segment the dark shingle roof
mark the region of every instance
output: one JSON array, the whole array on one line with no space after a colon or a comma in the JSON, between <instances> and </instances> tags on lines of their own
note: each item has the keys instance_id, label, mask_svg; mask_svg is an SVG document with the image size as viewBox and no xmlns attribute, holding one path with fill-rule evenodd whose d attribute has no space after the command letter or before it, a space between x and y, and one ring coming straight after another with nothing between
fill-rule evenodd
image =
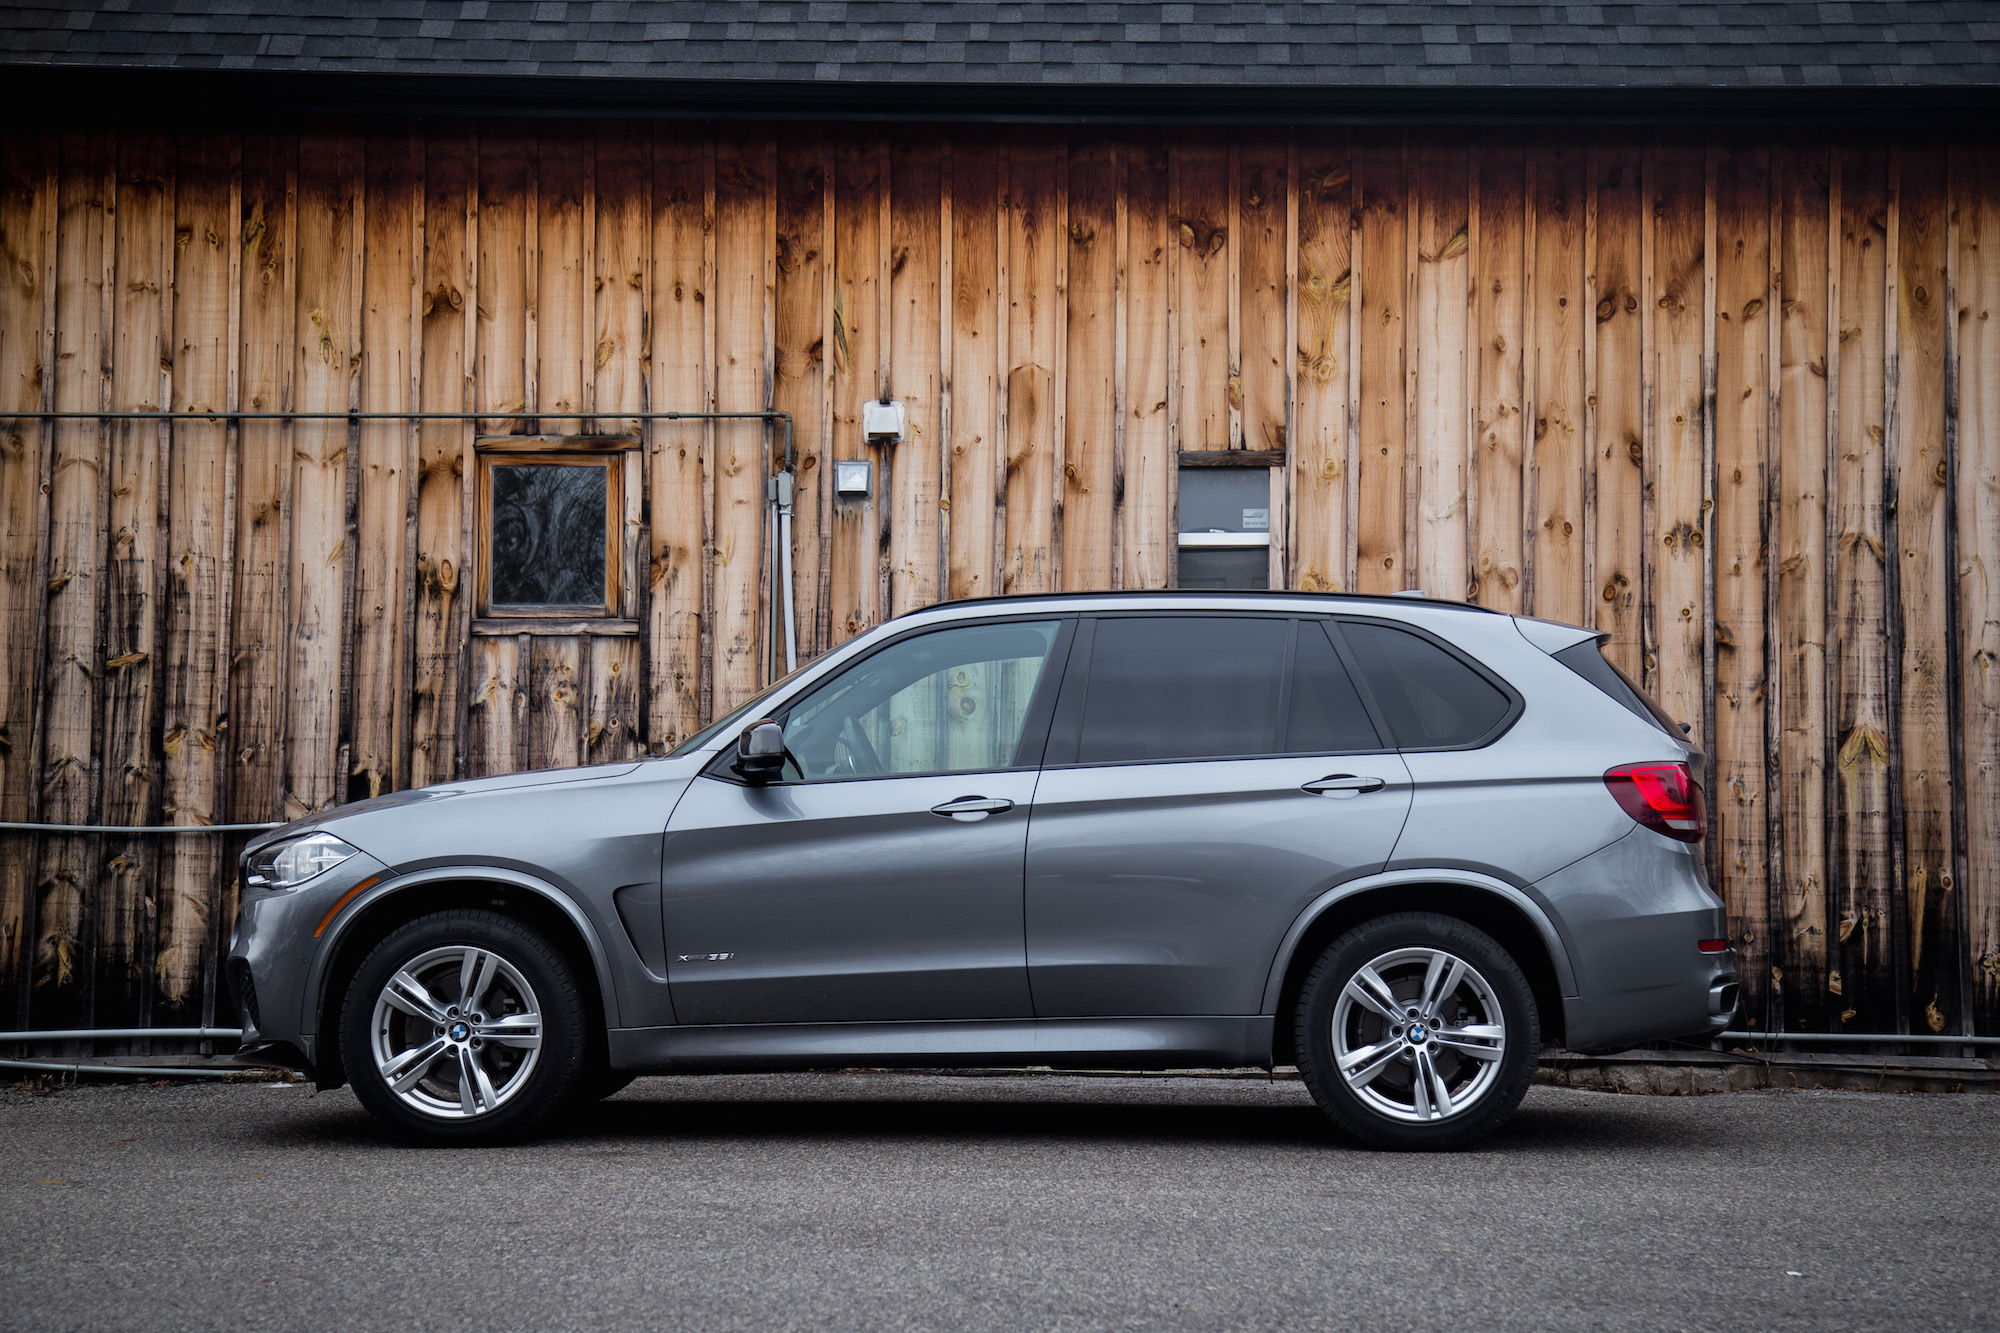
<instances>
[{"instance_id":1,"label":"dark shingle roof","mask_svg":"<svg viewBox=\"0 0 2000 1333\"><path fill-rule=\"evenodd\" d=\"M8 0L0 8L5 63L405 75L470 75L671 81L780 81L831 88L899 82L1025 87L1241 86L1427 89L1963 87L2000 84L2000 5L1988 0L1737 0L1733 3L1558 3L1380 0L1364 3L1221 3L1145 0L322 0L80 0L69 4Z\"/></svg>"}]
</instances>

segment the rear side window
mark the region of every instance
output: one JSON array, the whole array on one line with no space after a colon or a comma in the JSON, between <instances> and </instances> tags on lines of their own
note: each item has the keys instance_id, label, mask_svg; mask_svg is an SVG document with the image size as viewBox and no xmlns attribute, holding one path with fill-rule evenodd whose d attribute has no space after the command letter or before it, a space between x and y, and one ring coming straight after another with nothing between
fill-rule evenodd
<instances>
[{"instance_id":1,"label":"rear side window","mask_svg":"<svg viewBox=\"0 0 2000 1333\"><path fill-rule=\"evenodd\" d=\"M1653 700L1634 684L1611 662L1602 655L1600 640L1588 639L1552 655L1558 661L1591 683L1635 715L1655 725L1671 736L1679 737L1682 729Z\"/></svg>"},{"instance_id":2,"label":"rear side window","mask_svg":"<svg viewBox=\"0 0 2000 1333\"><path fill-rule=\"evenodd\" d=\"M1288 624L1284 620L1187 616L1110 618L1097 622L1079 743L1078 762L1103 763L1260 755L1274 753Z\"/></svg>"},{"instance_id":3,"label":"rear side window","mask_svg":"<svg viewBox=\"0 0 2000 1333\"><path fill-rule=\"evenodd\" d=\"M1512 711L1512 700L1491 681L1452 654L1418 634L1376 623L1348 622L1341 628L1359 662L1360 668L1400 746L1407 748L1430 748L1474 745L1487 739Z\"/></svg>"},{"instance_id":4,"label":"rear side window","mask_svg":"<svg viewBox=\"0 0 2000 1333\"><path fill-rule=\"evenodd\" d=\"M1299 622L1285 751L1291 754L1377 750L1383 746L1352 681L1328 637L1324 622L1307 621Z\"/></svg>"}]
</instances>

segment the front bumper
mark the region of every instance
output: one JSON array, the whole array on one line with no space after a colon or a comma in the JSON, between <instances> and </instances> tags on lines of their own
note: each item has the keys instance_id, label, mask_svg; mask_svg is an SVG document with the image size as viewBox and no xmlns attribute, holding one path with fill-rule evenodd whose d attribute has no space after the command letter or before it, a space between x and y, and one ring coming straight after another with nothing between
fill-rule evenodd
<instances>
[{"instance_id":1,"label":"front bumper","mask_svg":"<svg viewBox=\"0 0 2000 1333\"><path fill-rule=\"evenodd\" d=\"M317 1009L306 989L321 939L314 934L341 899L367 880L387 876L390 868L362 852L308 884L292 890L262 891L240 886L239 905L224 972L244 1032L238 1056L248 1064L274 1064L311 1071L316 1042Z\"/></svg>"}]
</instances>

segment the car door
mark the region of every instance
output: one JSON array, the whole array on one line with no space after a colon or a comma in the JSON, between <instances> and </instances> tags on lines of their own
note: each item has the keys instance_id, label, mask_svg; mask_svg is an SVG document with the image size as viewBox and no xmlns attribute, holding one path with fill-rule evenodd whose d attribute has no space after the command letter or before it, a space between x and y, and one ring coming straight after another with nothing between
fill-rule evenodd
<instances>
[{"instance_id":1,"label":"car door","mask_svg":"<svg viewBox=\"0 0 2000 1333\"><path fill-rule=\"evenodd\" d=\"M1410 776L1355 689L1341 643L1318 618L1188 613L1106 616L1082 624L1071 656L1029 833L1026 893L1028 972L1038 1017L1256 1014L1280 940L1301 911L1328 887L1378 869L1390 855L1411 803Z\"/></svg>"},{"instance_id":2,"label":"car door","mask_svg":"<svg viewBox=\"0 0 2000 1333\"><path fill-rule=\"evenodd\" d=\"M788 754L783 780L759 787L739 780L727 766L730 750L692 783L670 819L663 850L664 911L670 990L680 1023L716 1024L1020 1018L1030 1016L1022 922L1022 873L1029 811L1072 620L1045 616L923 630L892 642L842 671L780 715Z\"/></svg>"}]
</instances>

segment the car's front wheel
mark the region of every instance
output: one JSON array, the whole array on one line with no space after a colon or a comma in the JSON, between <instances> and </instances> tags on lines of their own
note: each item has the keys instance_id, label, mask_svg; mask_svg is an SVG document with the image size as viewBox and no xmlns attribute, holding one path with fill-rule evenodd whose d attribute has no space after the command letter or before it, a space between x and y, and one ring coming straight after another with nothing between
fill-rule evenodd
<instances>
[{"instance_id":1,"label":"car's front wheel","mask_svg":"<svg viewBox=\"0 0 2000 1333\"><path fill-rule=\"evenodd\" d=\"M1295 1039L1301 1075L1321 1109L1340 1127L1373 1146L1401 1149L1446 1149L1466 1146L1497 1129L1517 1108L1531 1082L1539 1050L1538 1016L1531 988L1516 961L1492 938L1464 921L1434 913L1400 913L1361 924L1330 944L1305 979L1297 1007Z\"/></svg>"},{"instance_id":2,"label":"car's front wheel","mask_svg":"<svg viewBox=\"0 0 2000 1333\"><path fill-rule=\"evenodd\" d=\"M469 1144L503 1141L524 1135L568 1098L582 1076L587 1039L585 1008L576 975L562 953L538 932L510 918L486 911L456 910L422 917L392 932L365 958L348 986L342 1011L341 1043L350 1083L367 1110L405 1137L427 1142Z\"/></svg>"}]
</instances>

